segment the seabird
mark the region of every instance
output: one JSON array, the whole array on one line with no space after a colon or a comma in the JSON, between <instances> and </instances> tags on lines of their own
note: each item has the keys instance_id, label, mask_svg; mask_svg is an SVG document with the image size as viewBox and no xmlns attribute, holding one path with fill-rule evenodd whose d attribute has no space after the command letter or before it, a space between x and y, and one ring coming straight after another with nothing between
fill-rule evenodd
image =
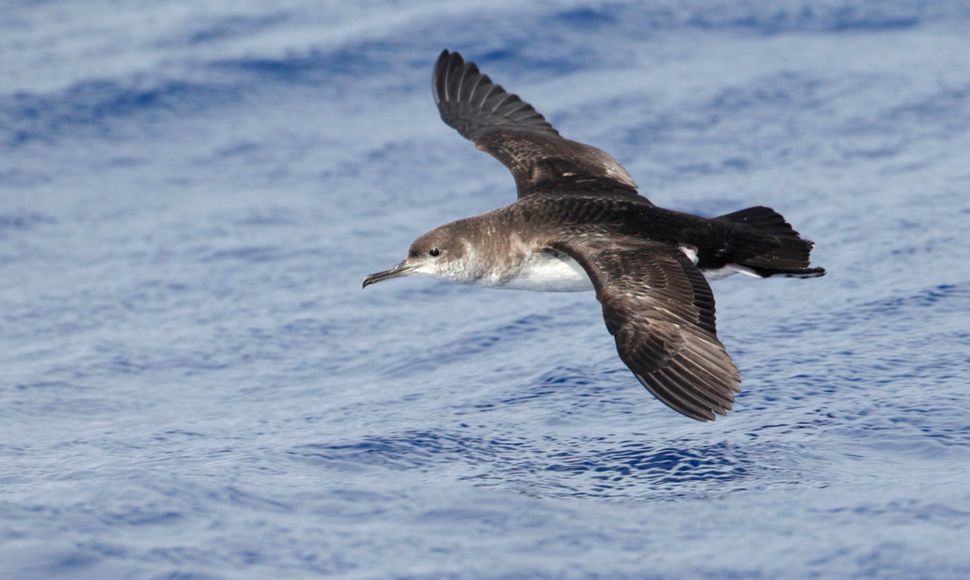
<instances>
[{"instance_id":1,"label":"seabird","mask_svg":"<svg viewBox=\"0 0 970 580\"><path fill-rule=\"evenodd\" d=\"M507 167L514 177L519 198L509 206L440 226L418 237L411 245L407 257L391 269L366 276L362 287L401 276L425 276L462 284L537 291L596 291L608 331L614 336L619 356L645 388L672 409L695 420L709 421L730 411L740 387L740 373L716 335L714 298L706 278L738 272L762 278L784 276L805 278L823 276L826 270L808 265L813 242L803 239L779 213L760 205L709 219L658 207L638 194L636 183L612 156L595 147L564 138L531 104L508 92L456 52L443 51L435 64L432 81L433 95L443 121Z\"/></svg>"}]
</instances>

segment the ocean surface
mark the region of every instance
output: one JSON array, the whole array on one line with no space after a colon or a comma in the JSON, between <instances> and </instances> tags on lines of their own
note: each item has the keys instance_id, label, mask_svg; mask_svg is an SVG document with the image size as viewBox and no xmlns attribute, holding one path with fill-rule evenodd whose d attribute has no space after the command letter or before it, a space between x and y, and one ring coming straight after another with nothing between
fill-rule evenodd
<instances>
[{"instance_id":1,"label":"ocean surface","mask_svg":"<svg viewBox=\"0 0 970 580\"><path fill-rule=\"evenodd\" d=\"M598 577L609 578L968 578L970 566L970 3L949 0L633 2L341 2L5 0L0 15L0 578ZM711 216L758 204L776 208L817 245L813 258L829 275L813 280L732 278L715 283L720 336L742 370L744 390L730 416L705 425L682 418L651 397L619 361L593 293L549 294L475 289L411 278L360 290L362 277L400 261L413 238L436 225L505 205L514 199L514 183L505 169L440 122L431 97L430 69L443 47L460 51L496 80L534 104L565 135L611 151L657 205Z\"/></svg>"}]
</instances>

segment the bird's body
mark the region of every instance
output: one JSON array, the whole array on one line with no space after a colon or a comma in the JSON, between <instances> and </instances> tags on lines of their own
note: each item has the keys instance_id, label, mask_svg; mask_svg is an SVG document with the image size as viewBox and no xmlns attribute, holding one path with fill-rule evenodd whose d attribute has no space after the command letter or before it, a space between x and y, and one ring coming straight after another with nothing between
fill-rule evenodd
<instances>
[{"instance_id":1,"label":"bird's body","mask_svg":"<svg viewBox=\"0 0 970 580\"><path fill-rule=\"evenodd\" d=\"M367 277L364 285L403 275L428 276L456 283L510 289L559 292L596 290L609 331L615 336L619 355L643 385L670 407L694 419L709 420L731 409L741 376L716 336L713 297L704 275L714 278L737 271L762 278L777 275L808 277L824 275L824 269L808 267L812 243L802 239L778 213L761 205L711 219L657 207L636 192L636 184L614 158L599 149L563 138L531 106L503 90L457 54L444 51L435 67L433 89L443 120L507 166L515 177L520 199L508 206L433 229L413 242L408 257L393 269Z\"/></svg>"}]
</instances>

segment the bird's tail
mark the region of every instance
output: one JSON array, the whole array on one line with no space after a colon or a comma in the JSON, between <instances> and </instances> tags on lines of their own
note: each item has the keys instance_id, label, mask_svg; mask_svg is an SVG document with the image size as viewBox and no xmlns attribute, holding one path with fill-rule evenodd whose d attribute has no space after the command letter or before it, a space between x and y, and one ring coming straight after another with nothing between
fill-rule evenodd
<instances>
[{"instance_id":1,"label":"bird's tail","mask_svg":"<svg viewBox=\"0 0 970 580\"><path fill-rule=\"evenodd\" d=\"M747 231L764 235L754 243L741 248L734 249L732 259L740 265L749 268L760 277L781 276L806 278L823 276L825 272L824 267L809 268L810 252L814 246L813 242L803 239L780 214L768 207L756 206L720 216L716 219L734 224L742 224Z\"/></svg>"}]
</instances>

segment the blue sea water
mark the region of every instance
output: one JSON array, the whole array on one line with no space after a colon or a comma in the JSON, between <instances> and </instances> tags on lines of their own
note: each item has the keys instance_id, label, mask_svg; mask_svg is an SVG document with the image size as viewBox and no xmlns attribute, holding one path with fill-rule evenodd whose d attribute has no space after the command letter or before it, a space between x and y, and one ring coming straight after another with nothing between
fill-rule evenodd
<instances>
[{"instance_id":1,"label":"blue sea water","mask_svg":"<svg viewBox=\"0 0 970 580\"><path fill-rule=\"evenodd\" d=\"M0 20L0 578L514 577L747 578L803 577L967 578L970 565L970 4L950 0L633 2L314 2L6 0ZM817 280L731 278L715 284L720 336L742 369L744 390L730 416L706 425L686 420L653 399L620 363L592 293L553 295L456 287L425 280L403 280L360 291L362 277L401 260L409 241L432 226L508 204L515 192L508 172L439 121L430 94L430 66L445 47L460 50L496 79L534 104L566 135L613 152L656 204L710 216L757 204L774 206L817 245L813 258L830 273Z\"/></svg>"}]
</instances>

